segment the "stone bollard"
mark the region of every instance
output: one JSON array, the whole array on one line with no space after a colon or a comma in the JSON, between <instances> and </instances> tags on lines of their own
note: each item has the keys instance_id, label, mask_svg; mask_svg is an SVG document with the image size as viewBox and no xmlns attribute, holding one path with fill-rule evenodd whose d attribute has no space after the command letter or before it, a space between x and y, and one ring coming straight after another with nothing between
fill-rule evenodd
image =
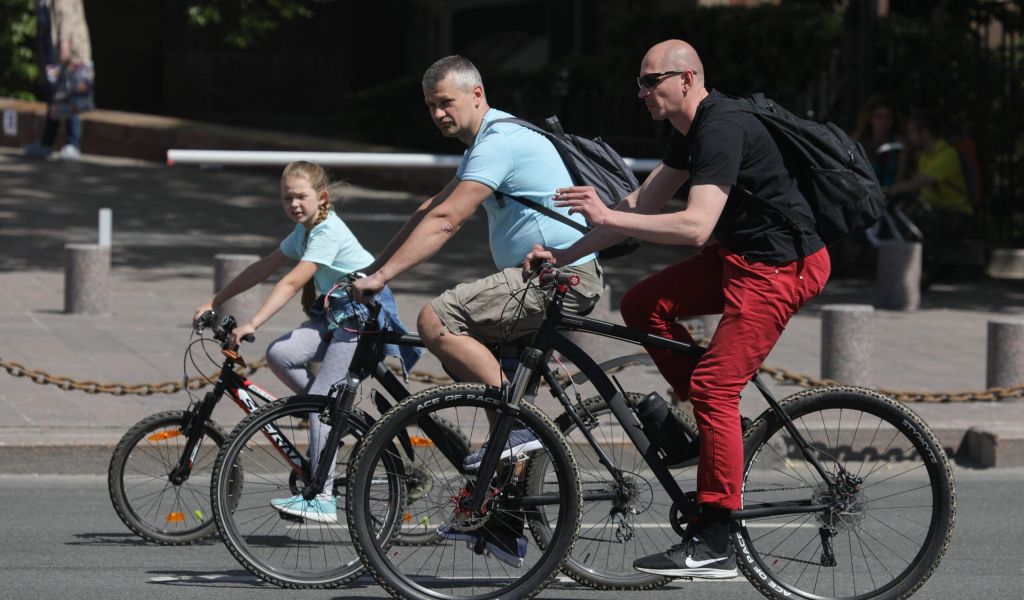
<instances>
[{"instance_id":1,"label":"stone bollard","mask_svg":"<svg viewBox=\"0 0 1024 600\"><path fill-rule=\"evenodd\" d=\"M227 301L221 306L215 308L220 318L227 315L233 315L240 324L249 321L261 305L263 298L259 285ZM248 266L259 260L259 256L242 254L215 254L214 294L221 289Z\"/></svg>"},{"instance_id":2,"label":"stone bollard","mask_svg":"<svg viewBox=\"0 0 1024 600\"><path fill-rule=\"evenodd\" d=\"M65 244L64 312L79 314L105 314L110 312L110 289L111 247L94 244Z\"/></svg>"},{"instance_id":3,"label":"stone bollard","mask_svg":"<svg viewBox=\"0 0 1024 600\"><path fill-rule=\"evenodd\" d=\"M997 319L988 321L987 336L987 354L986 387L990 388L995 387L1008 388L1024 384L1024 320L1016 319Z\"/></svg>"},{"instance_id":4,"label":"stone bollard","mask_svg":"<svg viewBox=\"0 0 1024 600\"><path fill-rule=\"evenodd\" d=\"M920 289L923 249L921 242L881 241L878 246L875 308L908 311L916 311L920 303Z\"/></svg>"},{"instance_id":5,"label":"stone bollard","mask_svg":"<svg viewBox=\"0 0 1024 600\"><path fill-rule=\"evenodd\" d=\"M842 383L867 387L872 385L871 362L873 351L873 326L874 308L869 305L847 304L825 305L822 310L821 353L821 377Z\"/></svg>"}]
</instances>

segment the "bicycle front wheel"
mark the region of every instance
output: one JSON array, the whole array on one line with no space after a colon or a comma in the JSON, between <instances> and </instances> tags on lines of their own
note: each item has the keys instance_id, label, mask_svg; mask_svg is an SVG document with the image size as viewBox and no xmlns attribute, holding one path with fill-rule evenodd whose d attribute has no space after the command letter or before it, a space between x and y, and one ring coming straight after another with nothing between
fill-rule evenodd
<instances>
[{"instance_id":1,"label":"bicycle front wheel","mask_svg":"<svg viewBox=\"0 0 1024 600\"><path fill-rule=\"evenodd\" d=\"M829 486L803 454L778 415L768 412L758 418L745 435L746 467L743 493L744 510L798 501L826 507L818 512L770 516L740 521L733 537L741 570L762 593L772 598L891 600L908 597L927 580L945 553L952 532L956 505L951 467L940 444L924 422L903 404L870 390L841 386L806 390L780 402L835 485Z\"/></svg>"},{"instance_id":2,"label":"bicycle front wheel","mask_svg":"<svg viewBox=\"0 0 1024 600\"><path fill-rule=\"evenodd\" d=\"M213 421L204 422L199 446L193 458L190 476L178 484L168 478L183 456L187 440L183 430L189 417L185 411L175 410L158 413L147 417L130 428L115 447L108 470L108 490L116 514L130 529L145 540L164 545L184 545L198 542L212 535L216 530L209 494L209 488L214 461L227 434Z\"/></svg>"},{"instance_id":3,"label":"bicycle front wheel","mask_svg":"<svg viewBox=\"0 0 1024 600\"><path fill-rule=\"evenodd\" d=\"M367 567L385 589L398 598L464 599L531 598L552 580L570 551L578 529L581 505L579 476L574 459L566 443L550 421L532 405L523 403L515 417L514 446L507 450L490 481L479 481L474 471L463 466L462 457L434 451L418 462L419 501L425 506L433 506L444 519L434 523L435 543L409 547L392 546L392 533L410 511L390 503L395 493L382 494L381 482L405 496L408 460L403 450L403 435L415 439L433 439L421 425L429 420L450 422L469 436L471 450L478 450L489 437L489 423L498 419L502 391L476 384L458 384L435 387L410 397L385 414L364 438L350 467L348 516L353 538ZM529 494L525 482L525 468L528 455L545 454L552 465L551 483L542 495ZM554 516L555 527L547 544L533 547L526 541L525 522L540 507ZM483 484L488 490L483 509L476 515L463 510L461 503Z\"/></svg>"},{"instance_id":4,"label":"bicycle front wheel","mask_svg":"<svg viewBox=\"0 0 1024 600\"><path fill-rule=\"evenodd\" d=\"M368 428L364 414L355 411L350 418L350 429L337 452L333 501L309 507L297 499L310 475L299 466L308 449L308 429L304 421L313 413L321 412L329 399L323 396L296 396L275 401L259 408L236 426L216 460L211 493L213 512L225 544L237 560L254 575L278 586L292 588L327 588L339 586L358 576L363 569L352 546L347 526L339 514L344 512L345 463L350 456L350 449ZM240 489L233 482L233 472L245 471L245 485ZM290 442L293 455L282 449L282 439Z\"/></svg>"}]
</instances>

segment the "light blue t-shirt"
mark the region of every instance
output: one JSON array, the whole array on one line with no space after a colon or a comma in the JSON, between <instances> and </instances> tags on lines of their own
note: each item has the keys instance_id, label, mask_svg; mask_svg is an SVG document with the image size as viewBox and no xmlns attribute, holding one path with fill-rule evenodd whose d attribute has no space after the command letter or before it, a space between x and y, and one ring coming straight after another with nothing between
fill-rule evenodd
<instances>
[{"instance_id":1,"label":"light blue t-shirt","mask_svg":"<svg viewBox=\"0 0 1024 600\"><path fill-rule=\"evenodd\" d=\"M543 135L512 123L500 123L490 127L488 123L496 119L511 118L510 114L492 108L485 113L481 127L472 145L466 150L457 172L457 179L481 183L507 196L523 197L561 213L585 226L585 218L579 214L568 216L568 209L554 207L553 195L556 189L571 186L571 177L555 147ZM536 243L551 248L565 248L577 241L583 233L508 197L500 204L492 194L483 203L488 219L491 252L495 265L500 269L518 266ZM595 254L590 254L573 263L577 265L597 258Z\"/></svg>"},{"instance_id":2,"label":"light blue t-shirt","mask_svg":"<svg viewBox=\"0 0 1024 600\"><path fill-rule=\"evenodd\" d=\"M339 278L349 273L366 267L373 262L374 256L364 249L346 225L332 210L326 219L312 228L309 232L300 224L296 224L292 233L281 242L280 247L281 252L290 259L311 262L317 265L314 280L318 293L325 294Z\"/></svg>"}]
</instances>

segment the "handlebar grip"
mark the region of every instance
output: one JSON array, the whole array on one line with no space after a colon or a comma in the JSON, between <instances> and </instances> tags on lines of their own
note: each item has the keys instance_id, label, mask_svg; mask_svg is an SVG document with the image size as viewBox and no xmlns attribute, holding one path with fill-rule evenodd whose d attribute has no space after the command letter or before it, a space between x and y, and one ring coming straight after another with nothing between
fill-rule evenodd
<instances>
[{"instance_id":1,"label":"handlebar grip","mask_svg":"<svg viewBox=\"0 0 1024 600\"><path fill-rule=\"evenodd\" d=\"M207 310L200 315L193 325L195 329L199 330L211 327L216 323L216 313L212 310Z\"/></svg>"},{"instance_id":2,"label":"handlebar grip","mask_svg":"<svg viewBox=\"0 0 1024 600\"><path fill-rule=\"evenodd\" d=\"M250 333L251 334L247 334L242 337L242 341L248 342L250 343L255 342L255 335Z\"/></svg>"},{"instance_id":3,"label":"handlebar grip","mask_svg":"<svg viewBox=\"0 0 1024 600\"><path fill-rule=\"evenodd\" d=\"M539 278L541 285L545 285L553 283L575 287L580 283L580 278L578 274L568 272L552 268L541 271Z\"/></svg>"}]
</instances>

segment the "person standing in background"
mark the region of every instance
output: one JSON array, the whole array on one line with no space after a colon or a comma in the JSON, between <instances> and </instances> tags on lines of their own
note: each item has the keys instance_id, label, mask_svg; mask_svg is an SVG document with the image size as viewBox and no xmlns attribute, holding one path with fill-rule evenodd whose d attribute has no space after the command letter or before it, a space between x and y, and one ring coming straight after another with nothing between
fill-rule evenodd
<instances>
[{"instance_id":1,"label":"person standing in background","mask_svg":"<svg viewBox=\"0 0 1024 600\"><path fill-rule=\"evenodd\" d=\"M81 154L81 124L79 113L93 109L94 67L92 60L91 44L82 0L37 0L38 56L43 74L47 106L46 121L41 139L24 147L24 155L35 158L45 158L51 156L61 122L66 121L67 139L59 154L60 158L66 160L77 160Z\"/></svg>"}]
</instances>

